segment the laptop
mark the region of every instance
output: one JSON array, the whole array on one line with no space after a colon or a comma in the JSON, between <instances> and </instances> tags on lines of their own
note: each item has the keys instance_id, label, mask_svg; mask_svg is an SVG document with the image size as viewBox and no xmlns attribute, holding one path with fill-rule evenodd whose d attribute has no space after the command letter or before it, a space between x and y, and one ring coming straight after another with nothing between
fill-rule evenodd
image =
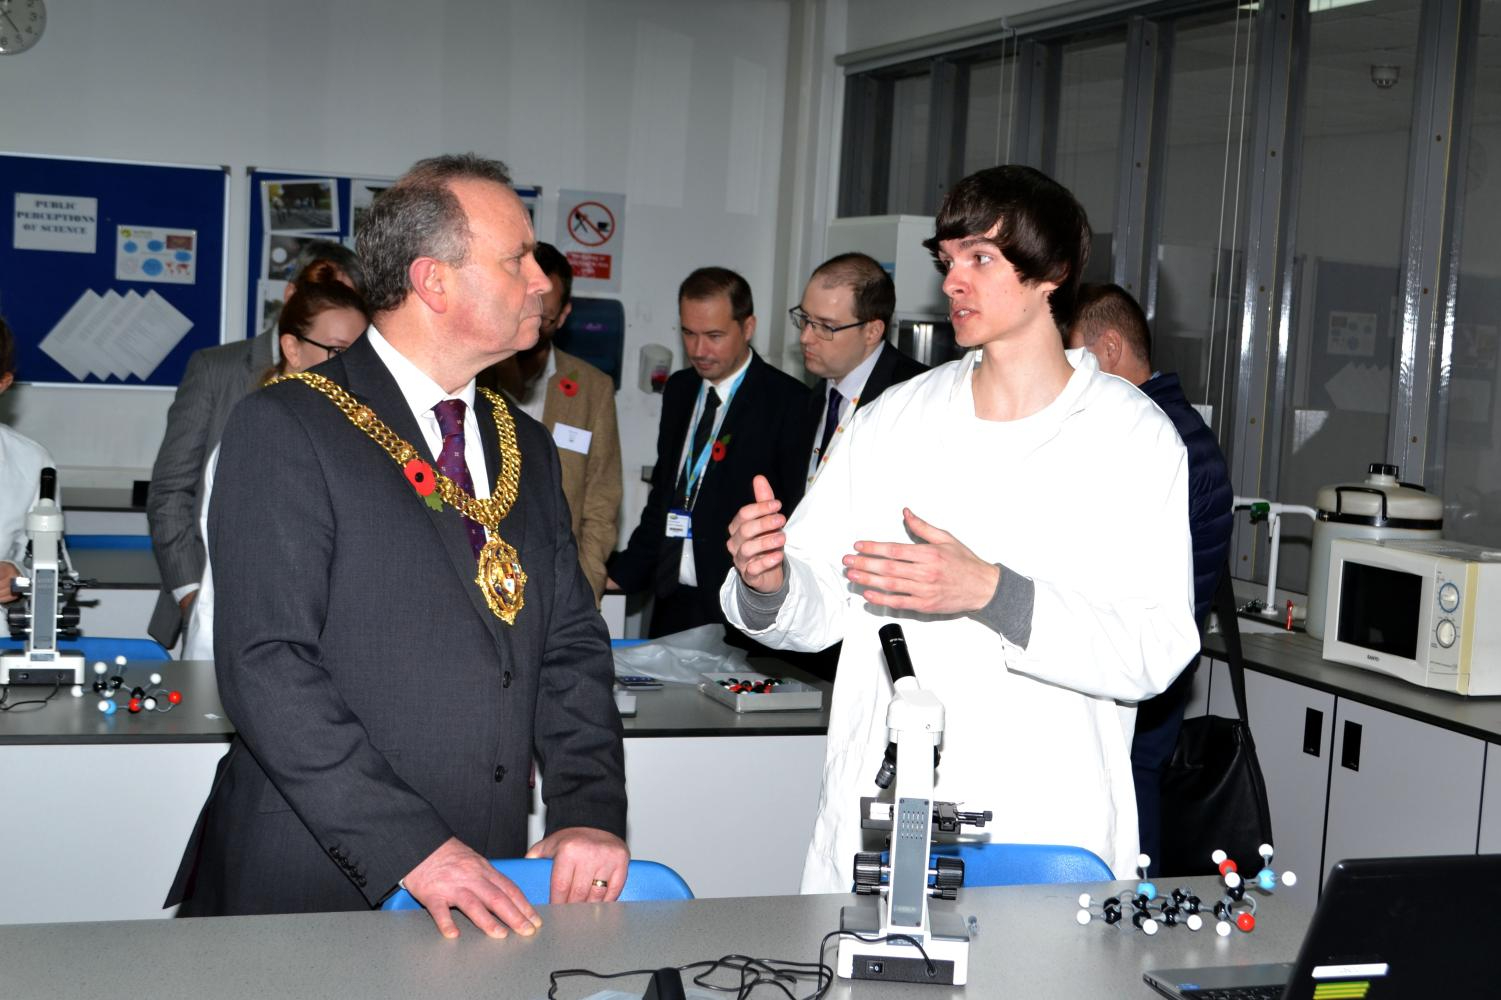
<instances>
[{"instance_id":1,"label":"laptop","mask_svg":"<svg viewBox=\"0 0 1501 1000\"><path fill-rule=\"evenodd\" d=\"M1501 891L1501 854L1349 860L1338 863L1330 874L1295 963L1148 971L1143 979L1160 994L1176 1000L1378 1000L1427 996L1476 997L1501 995L1501 968L1493 955L1501 944L1501 911L1494 903Z\"/></svg>"}]
</instances>

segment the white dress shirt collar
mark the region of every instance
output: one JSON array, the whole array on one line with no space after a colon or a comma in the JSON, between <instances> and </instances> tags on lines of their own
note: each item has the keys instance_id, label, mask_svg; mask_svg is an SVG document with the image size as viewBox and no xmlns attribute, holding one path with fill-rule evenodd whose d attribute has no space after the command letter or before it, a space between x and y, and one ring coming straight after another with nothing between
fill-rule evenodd
<instances>
[{"instance_id":1,"label":"white dress shirt collar","mask_svg":"<svg viewBox=\"0 0 1501 1000\"><path fill-rule=\"evenodd\" d=\"M558 372L556 348L550 346L544 368L532 382L524 388L525 397L517 400L517 407L538 421L542 422L549 385Z\"/></svg>"},{"instance_id":2,"label":"white dress shirt collar","mask_svg":"<svg viewBox=\"0 0 1501 1000\"><path fill-rule=\"evenodd\" d=\"M465 460L475 487L474 494L477 499L487 499L490 494L490 482L474 405L476 393L475 379L470 379L458 392L451 395L382 336L373 323L365 334L374 350L395 381L422 432L434 461L442 451L442 434L433 408L437 403L450 398L461 399L466 405L464 420Z\"/></svg>"},{"instance_id":3,"label":"white dress shirt collar","mask_svg":"<svg viewBox=\"0 0 1501 1000\"><path fill-rule=\"evenodd\" d=\"M860 397L877 362L885 348L884 340L872 352L841 379L836 382L827 380L840 394L845 401L855 400Z\"/></svg>"},{"instance_id":4,"label":"white dress shirt collar","mask_svg":"<svg viewBox=\"0 0 1501 1000\"><path fill-rule=\"evenodd\" d=\"M440 401L451 398L462 399L468 409L472 410L476 393L475 380L471 378L458 392L450 395L429 376L386 340L372 323L366 334L377 354L390 372L415 416L429 411Z\"/></svg>"},{"instance_id":5,"label":"white dress shirt collar","mask_svg":"<svg viewBox=\"0 0 1501 1000\"><path fill-rule=\"evenodd\" d=\"M748 351L745 361L732 372L719 381L710 383L716 391L722 403L729 389L740 375L747 370L754 358L754 350Z\"/></svg>"}]
</instances>

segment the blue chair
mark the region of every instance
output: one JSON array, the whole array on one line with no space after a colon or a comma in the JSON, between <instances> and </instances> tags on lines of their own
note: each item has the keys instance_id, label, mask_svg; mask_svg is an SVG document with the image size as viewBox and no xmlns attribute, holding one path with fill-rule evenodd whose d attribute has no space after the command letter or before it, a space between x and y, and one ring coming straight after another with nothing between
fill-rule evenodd
<instances>
[{"instance_id":1,"label":"blue chair","mask_svg":"<svg viewBox=\"0 0 1501 1000\"><path fill-rule=\"evenodd\" d=\"M149 535L104 534L67 534L64 541L70 550L92 549L97 550L137 550L148 551L152 549L152 543Z\"/></svg>"},{"instance_id":2,"label":"blue chair","mask_svg":"<svg viewBox=\"0 0 1501 1000\"><path fill-rule=\"evenodd\" d=\"M619 899L624 902L654 900L690 900L695 897L686 882L671 868L656 862L632 860L629 864L627 880ZM499 872L512 880L532 905L545 905L549 902L552 859L494 859L490 862ZM382 904L382 911L400 911L421 909L420 905L405 889L400 889Z\"/></svg>"},{"instance_id":3,"label":"blue chair","mask_svg":"<svg viewBox=\"0 0 1501 1000\"><path fill-rule=\"evenodd\" d=\"M965 864L965 887L1112 881L1116 877L1104 861L1088 850L1074 846L976 842L934 844L933 854L962 858Z\"/></svg>"},{"instance_id":4,"label":"blue chair","mask_svg":"<svg viewBox=\"0 0 1501 1000\"><path fill-rule=\"evenodd\" d=\"M58 643L60 650L80 652L90 664L99 660L110 662L117 656L124 655L129 661L164 661L172 659L167 650L154 640L134 638L104 637L81 637L75 640L63 640ZM17 650L26 648L23 640L6 638L0 640L0 648Z\"/></svg>"}]
</instances>

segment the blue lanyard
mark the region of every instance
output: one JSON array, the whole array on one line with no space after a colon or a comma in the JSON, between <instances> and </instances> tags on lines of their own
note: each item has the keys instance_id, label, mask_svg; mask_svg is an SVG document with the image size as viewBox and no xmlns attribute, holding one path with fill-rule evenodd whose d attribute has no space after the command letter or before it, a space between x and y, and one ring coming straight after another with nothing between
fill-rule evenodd
<instances>
[{"instance_id":1,"label":"blue lanyard","mask_svg":"<svg viewBox=\"0 0 1501 1000\"><path fill-rule=\"evenodd\" d=\"M696 457L691 454L692 443L691 438L701 419L709 385L706 381L701 384L689 428L690 438L685 447L683 463L687 468L687 508L691 510L715 444L718 438L718 433L734 397L749 370L748 364L731 385L716 415L713 429L702 450Z\"/></svg>"}]
</instances>

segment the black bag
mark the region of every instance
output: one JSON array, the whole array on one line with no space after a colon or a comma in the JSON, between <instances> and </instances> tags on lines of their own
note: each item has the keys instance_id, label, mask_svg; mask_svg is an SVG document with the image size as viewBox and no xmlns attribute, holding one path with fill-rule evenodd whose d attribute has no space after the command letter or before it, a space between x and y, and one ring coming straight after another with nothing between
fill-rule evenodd
<instances>
[{"instance_id":1,"label":"black bag","mask_svg":"<svg viewBox=\"0 0 1501 1000\"><path fill-rule=\"evenodd\" d=\"M1214 605L1227 650L1228 664L1238 718L1207 716L1184 720L1175 751L1161 778L1162 858L1153 860L1153 869L1169 876L1218 873L1211 856L1216 849L1224 850L1248 880L1265 865L1258 850L1262 843L1273 843L1267 794L1247 719L1241 644L1228 564L1221 574Z\"/></svg>"}]
</instances>

